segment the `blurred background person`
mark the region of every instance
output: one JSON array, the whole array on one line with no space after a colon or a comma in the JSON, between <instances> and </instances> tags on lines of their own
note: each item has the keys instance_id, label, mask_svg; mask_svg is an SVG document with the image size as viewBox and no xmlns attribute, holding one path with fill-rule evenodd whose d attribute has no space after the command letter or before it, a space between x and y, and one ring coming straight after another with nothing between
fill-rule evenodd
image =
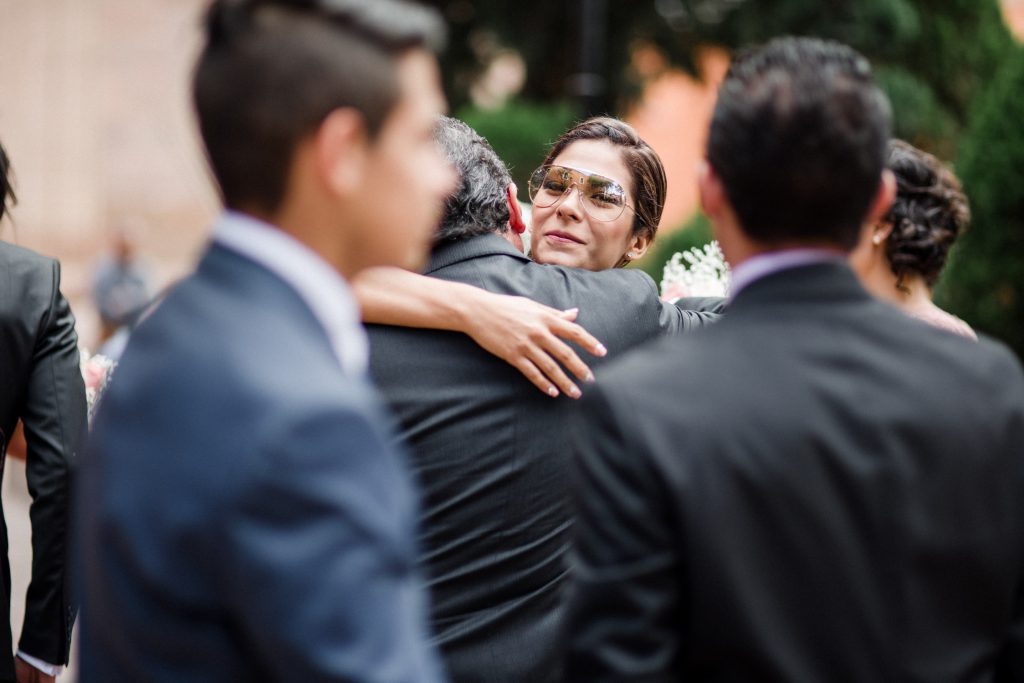
<instances>
[{"instance_id":1,"label":"blurred background person","mask_svg":"<svg viewBox=\"0 0 1024 683\"><path fill-rule=\"evenodd\" d=\"M99 314L101 325L97 352L113 360L119 359L130 331L153 298L150 274L137 255L134 233L128 226L121 226L112 235L110 251L101 258L95 269L93 285L93 298Z\"/></svg>"},{"instance_id":2,"label":"blurred background person","mask_svg":"<svg viewBox=\"0 0 1024 683\"><path fill-rule=\"evenodd\" d=\"M967 323L938 307L932 300L933 289L946 264L949 251L958 237L967 229L970 219L968 200L953 172L934 156L900 140L892 140L888 146L886 167L894 174L897 184L897 195L891 208L882 220L866 228L856 249L851 253L850 262L867 289L876 296L895 305L908 314L937 327L972 338L977 336Z\"/></svg>"},{"instance_id":3,"label":"blurred background person","mask_svg":"<svg viewBox=\"0 0 1024 683\"><path fill-rule=\"evenodd\" d=\"M0 372L5 388L0 394L0 459L19 419L23 423L27 485L32 498L31 515L32 574L25 601L25 614L16 658L9 623L0 628L0 680L20 683L53 681L68 661L75 612L71 603L67 565L68 543L68 495L71 464L86 427L85 389L79 366L78 339L71 310L60 290L60 267L57 261L0 240L0 268L5 284L0 290ZM10 613L11 594L7 528L0 512L0 533L3 586L0 598L4 613ZM7 154L0 146L0 221L13 199Z\"/></svg>"}]
</instances>

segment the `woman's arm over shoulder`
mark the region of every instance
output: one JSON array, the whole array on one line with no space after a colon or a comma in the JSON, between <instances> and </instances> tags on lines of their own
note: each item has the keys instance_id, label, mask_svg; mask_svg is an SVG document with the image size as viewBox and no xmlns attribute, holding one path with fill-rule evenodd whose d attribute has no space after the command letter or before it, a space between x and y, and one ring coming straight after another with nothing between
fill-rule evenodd
<instances>
[{"instance_id":1,"label":"woman's arm over shoulder","mask_svg":"<svg viewBox=\"0 0 1024 683\"><path fill-rule=\"evenodd\" d=\"M364 322L399 326L464 332L483 348L517 368L540 390L552 396L558 396L560 391L577 398L581 392L563 370L563 366L582 381L592 381L592 371L565 342L572 341L597 357L607 353L601 343L575 322L576 309L561 311L524 298L493 293L468 284L438 279L394 268L374 268L359 275L353 282L354 291L362 309Z\"/></svg>"}]
</instances>

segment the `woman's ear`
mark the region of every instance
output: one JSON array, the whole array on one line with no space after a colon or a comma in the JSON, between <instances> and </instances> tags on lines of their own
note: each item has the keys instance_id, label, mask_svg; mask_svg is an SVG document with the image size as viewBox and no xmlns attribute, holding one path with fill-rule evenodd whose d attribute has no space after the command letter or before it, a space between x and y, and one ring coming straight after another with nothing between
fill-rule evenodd
<instances>
[{"instance_id":1,"label":"woman's ear","mask_svg":"<svg viewBox=\"0 0 1024 683\"><path fill-rule=\"evenodd\" d=\"M519 203L517 197L517 188L515 183L510 183L506 189L506 196L510 213L509 226L515 233L520 235L524 233L526 229L522 208Z\"/></svg>"},{"instance_id":2,"label":"woman's ear","mask_svg":"<svg viewBox=\"0 0 1024 683\"><path fill-rule=\"evenodd\" d=\"M633 236L630 240L627 251L624 257L627 262L631 262L642 258L650 246L653 240L653 235L646 230Z\"/></svg>"},{"instance_id":3,"label":"woman's ear","mask_svg":"<svg viewBox=\"0 0 1024 683\"><path fill-rule=\"evenodd\" d=\"M888 238L892 232L894 226L890 222L879 220L872 227L872 232L871 241L874 246L881 246Z\"/></svg>"}]
</instances>

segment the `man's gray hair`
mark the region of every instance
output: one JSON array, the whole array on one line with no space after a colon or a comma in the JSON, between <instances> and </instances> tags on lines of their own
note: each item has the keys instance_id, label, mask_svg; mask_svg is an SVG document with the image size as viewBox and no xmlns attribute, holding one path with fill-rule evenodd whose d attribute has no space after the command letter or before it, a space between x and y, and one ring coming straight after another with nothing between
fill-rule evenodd
<instances>
[{"instance_id":1,"label":"man's gray hair","mask_svg":"<svg viewBox=\"0 0 1024 683\"><path fill-rule=\"evenodd\" d=\"M434 136L437 143L459 174L460 182L457 191L447 199L445 212L436 236L436 242L459 240L484 234L508 231L510 214L505 191L512 180L506 167L486 140L461 120L441 116L435 126Z\"/></svg>"}]
</instances>

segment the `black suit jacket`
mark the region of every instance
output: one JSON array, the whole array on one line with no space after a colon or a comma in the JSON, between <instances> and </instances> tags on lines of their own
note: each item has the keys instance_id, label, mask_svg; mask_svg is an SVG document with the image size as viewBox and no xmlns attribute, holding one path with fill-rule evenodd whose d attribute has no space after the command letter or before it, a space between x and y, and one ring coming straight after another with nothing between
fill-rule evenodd
<instances>
[{"instance_id":1,"label":"black suit jacket","mask_svg":"<svg viewBox=\"0 0 1024 683\"><path fill-rule=\"evenodd\" d=\"M577 529L574 582L568 627L572 639L567 678L571 681L873 681L1024 681L1024 377L1019 364L1006 349L986 341L978 343L927 326L866 295L844 264L821 264L787 270L754 282L739 293L721 324L686 338L669 340L624 359L588 398L575 432Z\"/></svg>"},{"instance_id":2,"label":"black suit jacket","mask_svg":"<svg viewBox=\"0 0 1024 683\"><path fill-rule=\"evenodd\" d=\"M432 593L432 624L454 682L540 682L558 680L561 591L565 578L564 554L570 519L567 504L568 442L566 419L575 402L568 398L546 398L506 363L490 355L463 334L370 325L371 372L400 423L401 436L408 442L424 499L421 521L421 550ZM577 321L604 343L612 357L667 330L679 331L700 325L715 316L681 311L660 301L652 279L637 271L590 272L534 264L497 235L488 235L437 247L427 273L435 277L473 284L495 292L525 296L556 308L580 307Z\"/></svg>"},{"instance_id":3,"label":"black suit jacket","mask_svg":"<svg viewBox=\"0 0 1024 683\"><path fill-rule=\"evenodd\" d=\"M33 563L20 648L30 655L55 664L67 664L74 615L69 594L67 573L68 499L70 469L86 425L85 392L79 364L75 320L59 288L60 269L57 262L26 249L0 241L0 374L5 389L0 393L0 454L4 451L19 418L24 422L27 449L26 476L32 500L31 510ZM0 630L0 680L14 680L12 636L6 618ZM4 615L10 612L10 585L6 525L0 524L3 582L0 606Z\"/></svg>"}]
</instances>

